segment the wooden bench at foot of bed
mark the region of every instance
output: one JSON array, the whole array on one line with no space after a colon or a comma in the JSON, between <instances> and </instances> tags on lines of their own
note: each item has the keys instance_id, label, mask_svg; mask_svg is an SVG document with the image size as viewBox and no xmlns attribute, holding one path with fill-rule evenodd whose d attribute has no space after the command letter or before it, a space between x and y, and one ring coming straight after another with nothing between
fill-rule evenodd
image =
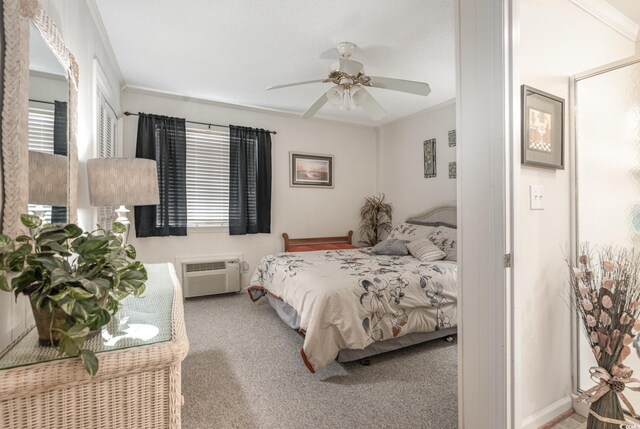
<instances>
[{"instance_id":1,"label":"wooden bench at foot of bed","mask_svg":"<svg viewBox=\"0 0 640 429\"><path fill-rule=\"evenodd\" d=\"M327 237L297 238L290 238L287 233L283 233L284 245L285 252L297 252L323 250L354 249L357 247L352 244L353 231L348 231L347 236Z\"/></svg>"}]
</instances>

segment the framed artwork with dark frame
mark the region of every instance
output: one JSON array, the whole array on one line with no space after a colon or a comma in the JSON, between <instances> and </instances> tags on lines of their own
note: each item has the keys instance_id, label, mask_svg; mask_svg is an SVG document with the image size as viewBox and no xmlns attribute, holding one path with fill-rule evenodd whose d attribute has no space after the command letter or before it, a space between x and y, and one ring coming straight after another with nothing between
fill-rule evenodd
<instances>
[{"instance_id":1,"label":"framed artwork with dark frame","mask_svg":"<svg viewBox=\"0 0 640 429\"><path fill-rule=\"evenodd\" d=\"M334 157L330 155L290 152L290 187L309 187L330 188L334 188Z\"/></svg>"},{"instance_id":2,"label":"framed artwork with dark frame","mask_svg":"<svg viewBox=\"0 0 640 429\"><path fill-rule=\"evenodd\" d=\"M522 84L521 90L522 98L522 164L552 169L564 169L564 99Z\"/></svg>"},{"instance_id":3,"label":"framed artwork with dark frame","mask_svg":"<svg viewBox=\"0 0 640 429\"><path fill-rule=\"evenodd\" d=\"M437 176L436 161L436 139L431 139L424 141L424 178L433 178Z\"/></svg>"}]
</instances>

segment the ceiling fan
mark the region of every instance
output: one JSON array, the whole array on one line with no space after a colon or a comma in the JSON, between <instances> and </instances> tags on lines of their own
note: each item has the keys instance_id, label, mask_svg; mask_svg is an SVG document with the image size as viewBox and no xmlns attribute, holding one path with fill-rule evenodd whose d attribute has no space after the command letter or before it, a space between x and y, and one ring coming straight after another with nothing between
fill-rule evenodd
<instances>
[{"instance_id":1,"label":"ceiling fan","mask_svg":"<svg viewBox=\"0 0 640 429\"><path fill-rule=\"evenodd\" d=\"M349 42L342 42L337 45L339 56L338 62L332 65L327 78L273 86L265 89L271 90L314 83L331 83L335 84L330 88L300 116L306 118L314 116L328 101L344 110L353 110L359 107L363 109L372 120L380 120L387 114L382 107L364 87L380 88L414 94L426 96L431 92L428 83L383 77L366 75L364 71L364 65L350 58L357 46Z\"/></svg>"}]
</instances>

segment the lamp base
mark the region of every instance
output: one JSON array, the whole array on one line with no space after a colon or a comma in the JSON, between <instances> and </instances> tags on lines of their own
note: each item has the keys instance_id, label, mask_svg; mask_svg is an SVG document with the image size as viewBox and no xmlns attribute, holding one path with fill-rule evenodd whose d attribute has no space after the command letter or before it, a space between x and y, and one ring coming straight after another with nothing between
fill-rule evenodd
<instances>
[{"instance_id":1,"label":"lamp base","mask_svg":"<svg viewBox=\"0 0 640 429\"><path fill-rule=\"evenodd\" d=\"M32 210L32 211L34 215L39 217L43 223L44 223L47 211L49 210L42 205L36 205Z\"/></svg>"},{"instance_id":2,"label":"lamp base","mask_svg":"<svg viewBox=\"0 0 640 429\"><path fill-rule=\"evenodd\" d=\"M115 212L118 216L118 217L115 222L118 222L128 226L130 223L129 219L128 219L127 215L130 211L123 205L121 205Z\"/></svg>"},{"instance_id":3,"label":"lamp base","mask_svg":"<svg viewBox=\"0 0 640 429\"><path fill-rule=\"evenodd\" d=\"M122 204L115 212L119 216L115 221L121 223L126 227L126 231L123 235L123 244L126 244L128 241L129 232L130 228L130 222L127 215L130 211Z\"/></svg>"}]
</instances>

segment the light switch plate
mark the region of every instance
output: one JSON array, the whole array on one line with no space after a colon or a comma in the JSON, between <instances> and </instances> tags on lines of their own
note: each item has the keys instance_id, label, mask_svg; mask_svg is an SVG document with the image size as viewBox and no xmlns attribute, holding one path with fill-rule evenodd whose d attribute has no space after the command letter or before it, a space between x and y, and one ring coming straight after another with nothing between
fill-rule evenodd
<instances>
[{"instance_id":1,"label":"light switch plate","mask_svg":"<svg viewBox=\"0 0 640 429\"><path fill-rule=\"evenodd\" d=\"M544 186L538 185L530 185L530 210L544 210Z\"/></svg>"}]
</instances>

